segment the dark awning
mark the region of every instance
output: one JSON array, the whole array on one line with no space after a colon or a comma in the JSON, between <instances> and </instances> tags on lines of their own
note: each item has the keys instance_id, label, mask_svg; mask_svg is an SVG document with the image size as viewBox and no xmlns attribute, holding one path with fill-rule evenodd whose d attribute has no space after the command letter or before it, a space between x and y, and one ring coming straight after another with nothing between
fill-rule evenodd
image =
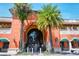
<instances>
[{"instance_id":1,"label":"dark awning","mask_svg":"<svg viewBox=\"0 0 79 59\"><path fill-rule=\"evenodd\" d=\"M0 38L0 42L9 42L8 39L4 38Z\"/></svg>"},{"instance_id":2,"label":"dark awning","mask_svg":"<svg viewBox=\"0 0 79 59\"><path fill-rule=\"evenodd\" d=\"M74 41L79 41L79 39L75 38L75 39L72 40Z\"/></svg>"}]
</instances>

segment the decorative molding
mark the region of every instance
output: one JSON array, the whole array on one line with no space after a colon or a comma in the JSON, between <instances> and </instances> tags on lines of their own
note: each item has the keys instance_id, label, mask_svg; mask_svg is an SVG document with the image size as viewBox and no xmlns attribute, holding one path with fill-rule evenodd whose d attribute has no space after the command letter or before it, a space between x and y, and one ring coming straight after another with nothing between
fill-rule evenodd
<instances>
[{"instance_id":1,"label":"decorative molding","mask_svg":"<svg viewBox=\"0 0 79 59\"><path fill-rule=\"evenodd\" d=\"M10 17L0 17L0 22L12 22L12 18Z\"/></svg>"},{"instance_id":2,"label":"decorative molding","mask_svg":"<svg viewBox=\"0 0 79 59\"><path fill-rule=\"evenodd\" d=\"M75 31L74 29L73 31L67 30L62 30L61 29L60 34L79 34L79 30Z\"/></svg>"}]
</instances>

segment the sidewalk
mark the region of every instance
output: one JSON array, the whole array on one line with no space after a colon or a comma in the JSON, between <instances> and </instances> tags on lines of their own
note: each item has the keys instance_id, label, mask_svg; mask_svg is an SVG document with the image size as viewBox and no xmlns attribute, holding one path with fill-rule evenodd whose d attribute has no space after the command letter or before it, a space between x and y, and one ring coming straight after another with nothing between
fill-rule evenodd
<instances>
[{"instance_id":1,"label":"sidewalk","mask_svg":"<svg viewBox=\"0 0 79 59\"><path fill-rule=\"evenodd\" d=\"M75 56L79 56L79 53L78 55L74 54L69 54L63 53L65 54L61 53L33 53L33 55L30 51L30 53L24 52L20 53L19 53L15 56L73 56L71 55Z\"/></svg>"}]
</instances>

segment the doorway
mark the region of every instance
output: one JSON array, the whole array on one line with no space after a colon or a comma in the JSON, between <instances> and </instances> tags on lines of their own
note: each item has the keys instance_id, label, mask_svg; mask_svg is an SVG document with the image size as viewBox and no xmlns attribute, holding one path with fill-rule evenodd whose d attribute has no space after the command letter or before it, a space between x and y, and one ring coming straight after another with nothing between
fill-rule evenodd
<instances>
[{"instance_id":1,"label":"doorway","mask_svg":"<svg viewBox=\"0 0 79 59\"><path fill-rule=\"evenodd\" d=\"M41 31L37 29L31 29L27 34L27 41L25 47L26 45L25 49L26 48L28 47L30 52L31 51L32 51L33 48L33 52L39 52L41 47L41 51L45 51L46 49L45 45L43 41L45 41L43 39L43 35L42 31Z\"/></svg>"}]
</instances>

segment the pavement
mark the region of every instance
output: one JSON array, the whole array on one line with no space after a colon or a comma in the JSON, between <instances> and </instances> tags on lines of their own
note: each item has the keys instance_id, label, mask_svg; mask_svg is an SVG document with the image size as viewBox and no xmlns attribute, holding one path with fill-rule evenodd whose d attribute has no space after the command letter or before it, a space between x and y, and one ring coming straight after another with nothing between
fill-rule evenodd
<instances>
[{"instance_id":1,"label":"pavement","mask_svg":"<svg viewBox=\"0 0 79 59\"><path fill-rule=\"evenodd\" d=\"M13 52L10 52L6 53L0 53L0 56L79 56L79 54L67 53L51 53L45 52L41 53L43 52L39 53L37 53L27 52L29 53L25 52L21 52L17 53Z\"/></svg>"},{"instance_id":2,"label":"pavement","mask_svg":"<svg viewBox=\"0 0 79 59\"><path fill-rule=\"evenodd\" d=\"M79 56L79 54L67 53L32 53L34 54L30 53L22 52L24 53L20 53L15 56L73 56L71 55L75 56Z\"/></svg>"}]
</instances>

